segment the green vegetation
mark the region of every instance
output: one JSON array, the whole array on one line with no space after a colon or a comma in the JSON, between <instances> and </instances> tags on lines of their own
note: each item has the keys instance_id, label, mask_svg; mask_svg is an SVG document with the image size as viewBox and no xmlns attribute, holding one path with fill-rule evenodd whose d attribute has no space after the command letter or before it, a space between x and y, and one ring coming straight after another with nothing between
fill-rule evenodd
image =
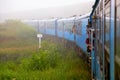
<instances>
[{"instance_id":1,"label":"green vegetation","mask_svg":"<svg viewBox=\"0 0 120 80\"><path fill-rule=\"evenodd\" d=\"M48 41L43 41L42 43L42 47L39 52L40 53L34 53L34 54L27 58L17 59L19 60L13 61L8 61L4 63L0 63L0 80L88 80L90 79L90 75L88 69L88 68L84 62L84 61L80 59L74 51L75 50L69 50L58 45L53 43L48 43Z\"/></svg>"},{"instance_id":2,"label":"green vegetation","mask_svg":"<svg viewBox=\"0 0 120 80\"><path fill-rule=\"evenodd\" d=\"M90 72L89 72L87 64L81 59L79 57L74 50L75 49L68 49L64 47L60 44L62 43L54 43L49 41L51 40L48 39L44 39L46 40L42 41L42 47L39 51L35 52L33 52L30 48L29 51L31 51L31 55L24 57L19 57L13 60L9 60L3 61L3 59L0 63L0 80L90 80ZM6 52L8 49L7 48L5 52L3 51L4 54L14 55L16 55L12 53L22 54L21 53L19 53L23 51L24 54L29 52L25 49L26 50L20 49L22 48L21 47L25 46L27 47L31 45L32 46L37 45L34 43L34 38L37 36L33 34L37 34L33 31L35 30L31 31L30 32L33 32L29 34L29 31L29 30L33 30L27 26L28 33L26 36L27 38L25 39L30 38L27 36L33 35L30 40L31 42L27 43L27 40L25 44L19 44L24 42L23 41L19 42L16 41L13 46L12 42L13 41L7 40L11 42L9 43L8 41L7 47L10 48L12 49L6 53ZM13 22L16 24L7 23L6 26L7 24L16 25L26 25L18 22ZM20 37L16 38L17 37L13 35L18 35L18 31L16 31L15 34L10 34L11 35L17 39L21 39ZM14 51L13 47L16 48L16 47L21 50ZM0 45L0 48L6 48L6 46L2 45ZM20 35L25 32L21 32L19 33ZM24 28L25 30L26 28L26 27ZM4 31L3 33L5 34ZM22 29L21 31L23 31ZM0 34L1 36L1 32ZM9 33L8 35L9 37ZM23 37L22 35L21 37ZM0 51L1 52L1 49Z\"/></svg>"},{"instance_id":3,"label":"green vegetation","mask_svg":"<svg viewBox=\"0 0 120 80\"><path fill-rule=\"evenodd\" d=\"M6 23L0 24L0 54L15 54L13 53L17 54L20 53L20 54L24 53L28 52L26 53L31 53L32 50L32 52L36 51L37 45L37 36L36 38L37 33L36 33L35 29L34 29L27 25L22 23L19 21L8 20Z\"/></svg>"}]
</instances>

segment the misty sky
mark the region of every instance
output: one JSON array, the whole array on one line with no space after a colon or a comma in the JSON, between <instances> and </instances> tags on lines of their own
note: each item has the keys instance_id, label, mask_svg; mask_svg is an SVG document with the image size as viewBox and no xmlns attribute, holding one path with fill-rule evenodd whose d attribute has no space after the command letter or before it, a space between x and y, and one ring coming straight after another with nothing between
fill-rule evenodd
<instances>
[{"instance_id":1,"label":"misty sky","mask_svg":"<svg viewBox=\"0 0 120 80\"><path fill-rule=\"evenodd\" d=\"M82 5L82 3L86 3L90 1L94 1L93 2L96 0L0 0L0 13L14 12L19 11L31 10L36 9L43 8L56 7L69 5L81 3Z\"/></svg>"},{"instance_id":2,"label":"misty sky","mask_svg":"<svg viewBox=\"0 0 120 80\"><path fill-rule=\"evenodd\" d=\"M43 19L60 18L67 18L72 16L75 15L77 16L86 14L91 12L93 4L94 4L95 0L0 0L0 22L10 19L16 20L17 19L23 20L24 18L24 20L29 19L29 20L32 19Z\"/></svg>"}]
</instances>

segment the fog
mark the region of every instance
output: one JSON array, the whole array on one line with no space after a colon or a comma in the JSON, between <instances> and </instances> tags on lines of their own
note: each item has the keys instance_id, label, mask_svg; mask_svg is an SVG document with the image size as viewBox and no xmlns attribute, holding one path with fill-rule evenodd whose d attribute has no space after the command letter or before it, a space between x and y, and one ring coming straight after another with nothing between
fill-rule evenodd
<instances>
[{"instance_id":1,"label":"fog","mask_svg":"<svg viewBox=\"0 0 120 80\"><path fill-rule=\"evenodd\" d=\"M75 15L82 15L90 12L92 8L92 4L93 5L95 0L0 0L0 19L1 21L7 19L42 19L46 18L61 17L69 17Z\"/></svg>"}]
</instances>

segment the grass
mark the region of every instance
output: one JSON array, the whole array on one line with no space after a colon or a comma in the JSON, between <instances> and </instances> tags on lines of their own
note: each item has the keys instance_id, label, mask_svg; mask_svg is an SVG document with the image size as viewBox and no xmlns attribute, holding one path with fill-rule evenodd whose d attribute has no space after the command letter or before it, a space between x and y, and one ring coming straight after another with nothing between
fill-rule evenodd
<instances>
[{"instance_id":1,"label":"grass","mask_svg":"<svg viewBox=\"0 0 120 80\"><path fill-rule=\"evenodd\" d=\"M24 24L19 22L11 21L10 22L0 25L1 26L6 26L6 28L2 27L1 31L4 30L6 31L4 32L0 32L0 36L1 36L7 41L9 42L5 43L4 41L4 39L2 44L6 44L6 46L4 45L0 45L0 52L2 52L2 54L0 53L2 56L1 58L3 58L0 63L0 80L90 80L90 73L88 69L89 69L85 62L81 59L79 57L75 51L73 50L75 49L68 49L64 47L60 44L62 43L55 43L51 42L51 44L49 39L47 40L42 41L42 48L37 52L35 52L34 46L36 45L35 42L34 38L36 38L36 34L34 30L28 27ZM12 33L10 33L10 35L6 33L7 31L10 32L14 30L12 29L7 30L10 25L11 29L14 25L14 28L18 26L23 26L25 27L19 32L20 29L19 30L14 32L14 34ZM11 38L12 35L12 39L16 38L18 41L18 39L22 39L22 41L18 42L20 41L11 42L13 41L9 39L7 40L8 37ZM24 36L22 36L24 32L22 32L27 30L25 29L29 30L27 32ZM20 44L23 43L25 38L28 39L26 40L25 44ZM21 53L22 55L24 52L24 57L20 57ZM22 37L16 37L16 35L18 35ZM12 58L7 60L6 59L6 58ZM31 54L29 55L29 57L27 53ZM15 59L14 57L18 56ZM28 40L31 42L26 41ZM24 37L25 35L27 36L25 37ZM0 39L2 42L1 38ZM13 57L14 59L12 60ZM23 30L24 29L26 30ZM7 36L4 36L5 35Z\"/></svg>"},{"instance_id":2,"label":"grass","mask_svg":"<svg viewBox=\"0 0 120 80\"><path fill-rule=\"evenodd\" d=\"M35 52L37 47L37 41L38 43L37 38L37 36L36 38L37 32L35 31L36 30L27 25L20 22L21 21L16 21L10 20L5 23L0 24L0 54L20 54L28 52L28 53Z\"/></svg>"},{"instance_id":3,"label":"grass","mask_svg":"<svg viewBox=\"0 0 120 80\"><path fill-rule=\"evenodd\" d=\"M79 58L77 54L76 54L74 50L69 50L65 48L61 48L63 47L53 43L48 43L48 41L43 41L42 44L43 45L39 52L40 53L35 53L29 57L27 58L17 59L19 60L13 61L8 61L4 63L0 63L0 80L89 80L90 78L90 73L89 73L87 65L85 64L83 60Z\"/></svg>"}]
</instances>

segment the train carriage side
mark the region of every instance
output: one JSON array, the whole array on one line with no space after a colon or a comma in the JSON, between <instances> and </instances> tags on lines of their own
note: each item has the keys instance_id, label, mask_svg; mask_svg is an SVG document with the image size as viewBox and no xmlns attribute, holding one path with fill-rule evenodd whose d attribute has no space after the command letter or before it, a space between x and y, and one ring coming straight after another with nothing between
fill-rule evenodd
<instances>
[{"instance_id":1,"label":"train carriage side","mask_svg":"<svg viewBox=\"0 0 120 80\"><path fill-rule=\"evenodd\" d=\"M57 24L56 26L56 19L52 19L50 20L46 20L45 24L46 22L46 34L52 35L55 36L55 32Z\"/></svg>"},{"instance_id":2,"label":"train carriage side","mask_svg":"<svg viewBox=\"0 0 120 80\"><path fill-rule=\"evenodd\" d=\"M115 16L116 20L115 25L116 23L115 30L115 42L116 40L115 47L115 78L116 80L120 80L120 0L116 0L116 4L115 5L116 11Z\"/></svg>"},{"instance_id":3,"label":"train carriage side","mask_svg":"<svg viewBox=\"0 0 120 80\"><path fill-rule=\"evenodd\" d=\"M76 44L82 49L86 52L87 48L86 50L86 46L85 43L86 45L85 41L87 37L86 30L86 26L88 22L88 18L83 18L85 19L77 19L75 20L76 30Z\"/></svg>"},{"instance_id":4,"label":"train carriage side","mask_svg":"<svg viewBox=\"0 0 120 80\"><path fill-rule=\"evenodd\" d=\"M94 16L97 18L92 20L95 21L93 20L97 21L93 24L95 24L96 36L97 34L98 38L96 38L97 45L96 49L96 53L100 59L99 62L100 60L100 70L101 70L103 75L100 75L104 78L102 79L109 80L120 80L120 55L119 57L120 51L120 41L119 43L120 37L120 10L119 12L120 8L120 0L101 0L98 5L98 6L95 11L94 14ZM97 49L98 48L100 49Z\"/></svg>"}]
</instances>

